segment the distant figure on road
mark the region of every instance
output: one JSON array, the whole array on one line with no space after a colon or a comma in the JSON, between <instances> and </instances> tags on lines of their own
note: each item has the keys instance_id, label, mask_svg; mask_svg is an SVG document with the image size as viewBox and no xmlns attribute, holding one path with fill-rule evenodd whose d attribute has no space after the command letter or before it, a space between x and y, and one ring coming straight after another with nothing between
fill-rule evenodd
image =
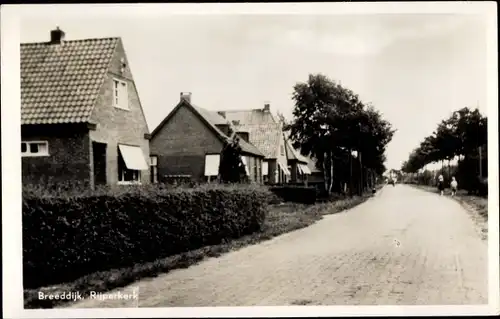
<instances>
[{"instance_id":1,"label":"distant figure on road","mask_svg":"<svg viewBox=\"0 0 500 319\"><path fill-rule=\"evenodd\" d=\"M444 193L444 180L443 175L439 175L438 180L438 188L440 192L440 195L443 195Z\"/></svg>"},{"instance_id":2,"label":"distant figure on road","mask_svg":"<svg viewBox=\"0 0 500 319\"><path fill-rule=\"evenodd\" d=\"M458 184L458 182L457 182L455 177L453 175L452 180L450 185L451 187L451 195L454 196L456 195Z\"/></svg>"}]
</instances>

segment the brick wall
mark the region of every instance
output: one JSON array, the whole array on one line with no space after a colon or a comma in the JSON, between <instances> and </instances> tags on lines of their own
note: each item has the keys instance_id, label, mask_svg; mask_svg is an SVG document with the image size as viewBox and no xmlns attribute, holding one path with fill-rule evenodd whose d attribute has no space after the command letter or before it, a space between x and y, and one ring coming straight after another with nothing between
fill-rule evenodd
<instances>
[{"instance_id":1,"label":"brick wall","mask_svg":"<svg viewBox=\"0 0 500 319\"><path fill-rule=\"evenodd\" d=\"M150 141L150 148L151 154L158 156L158 174L160 182L164 181L164 175L192 175L193 179L200 181L205 180L204 174L205 154L217 154L221 152L223 144L217 137L191 110L186 107L182 106L176 112L162 128Z\"/></svg>"},{"instance_id":2,"label":"brick wall","mask_svg":"<svg viewBox=\"0 0 500 319\"><path fill-rule=\"evenodd\" d=\"M169 121L152 138L150 142L150 151L152 155L158 156L158 178L159 182L166 182L165 175L191 175L193 180L202 182L207 180L204 175L205 163L205 155L210 154L220 154L223 144L213 131L208 128L197 115L192 112L188 107L182 106L173 114ZM261 183L262 159L248 155L244 155L247 159L250 181ZM255 173L256 169L258 176L255 180Z\"/></svg>"},{"instance_id":3,"label":"brick wall","mask_svg":"<svg viewBox=\"0 0 500 319\"><path fill-rule=\"evenodd\" d=\"M146 121L125 52L122 42L120 40L115 51L115 55L111 63L109 72L105 79L93 113L92 112L91 121L98 124L95 131L90 131L90 142L94 141L107 144L106 157L106 167L107 183L110 185L116 185L118 181L118 144L124 144L136 146L141 148L146 160L149 166L149 142L143 135L149 132ZM126 82L128 91L128 104L129 110L120 109L113 106L113 95L114 85L113 81L115 78ZM145 184L150 183L150 170L141 171L141 183ZM121 71L122 66L121 59L123 58L126 64L123 74ZM90 158L92 162L92 147L90 147Z\"/></svg>"},{"instance_id":4,"label":"brick wall","mask_svg":"<svg viewBox=\"0 0 500 319\"><path fill-rule=\"evenodd\" d=\"M59 125L52 124L48 125L23 125L21 128L21 141L47 141L49 156L33 157L22 157L22 180L23 184L67 183L89 185L91 176L89 150L89 140L88 131L85 126L75 124L69 125Z\"/></svg>"}]
</instances>

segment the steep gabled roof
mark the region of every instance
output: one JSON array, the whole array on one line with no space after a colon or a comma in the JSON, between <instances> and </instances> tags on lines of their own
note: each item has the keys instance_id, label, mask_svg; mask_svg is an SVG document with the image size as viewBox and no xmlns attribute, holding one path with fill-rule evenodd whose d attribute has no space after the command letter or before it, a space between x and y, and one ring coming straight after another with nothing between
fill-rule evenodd
<instances>
[{"instance_id":1,"label":"steep gabled roof","mask_svg":"<svg viewBox=\"0 0 500 319\"><path fill-rule=\"evenodd\" d=\"M290 133L287 131L288 132L284 132L284 137L286 141L286 145L287 157L289 159L296 159L300 162L307 165L309 169L310 169L312 173L321 172L316 166L316 161L310 157L308 156L303 156L300 152L300 151L293 148L291 141L289 137Z\"/></svg>"},{"instance_id":2,"label":"steep gabled roof","mask_svg":"<svg viewBox=\"0 0 500 319\"><path fill-rule=\"evenodd\" d=\"M237 131L244 131L249 133L249 140L254 145L269 159L276 159L279 155L279 150L280 140L282 138L282 130L280 124L277 123L270 112L259 109L252 110L243 110L221 111L225 113L225 118L231 122Z\"/></svg>"},{"instance_id":3,"label":"steep gabled roof","mask_svg":"<svg viewBox=\"0 0 500 319\"><path fill-rule=\"evenodd\" d=\"M286 134L284 134L283 137L285 139L285 143L287 159L290 160L296 160L301 163L303 164L307 164L308 160L296 150L293 147L290 140L288 139Z\"/></svg>"},{"instance_id":4,"label":"steep gabled roof","mask_svg":"<svg viewBox=\"0 0 500 319\"><path fill-rule=\"evenodd\" d=\"M183 99L178 104L160 124L155 128L151 134L152 139L168 122L177 111L181 107L186 107L192 111L209 129L213 131L220 140L224 142L231 138L223 133L216 125L226 124L230 125L230 123L215 112L207 110L203 108L193 105L189 102ZM240 138L240 145L244 153L255 155L260 157L264 157L261 151L251 143L247 142Z\"/></svg>"},{"instance_id":5,"label":"steep gabled roof","mask_svg":"<svg viewBox=\"0 0 500 319\"><path fill-rule=\"evenodd\" d=\"M46 42L21 44L21 124L81 123L89 121L97 98L115 50L120 38L103 38L101 39L91 39L64 41L60 44L53 44Z\"/></svg>"}]
</instances>

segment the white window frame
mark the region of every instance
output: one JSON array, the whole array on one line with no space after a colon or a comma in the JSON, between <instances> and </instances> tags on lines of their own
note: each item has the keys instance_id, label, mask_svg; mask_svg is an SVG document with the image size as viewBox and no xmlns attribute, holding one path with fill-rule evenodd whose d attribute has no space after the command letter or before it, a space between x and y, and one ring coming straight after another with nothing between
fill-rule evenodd
<instances>
[{"instance_id":1,"label":"white window frame","mask_svg":"<svg viewBox=\"0 0 500 319\"><path fill-rule=\"evenodd\" d=\"M49 151L49 146L48 141L21 141L21 144L26 144L26 150L25 152L21 152L22 157L39 157L50 156ZM30 145L32 144L45 145L45 149L44 151L40 151L40 146L38 146L38 152L31 152L31 148Z\"/></svg>"},{"instance_id":2,"label":"white window frame","mask_svg":"<svg viewBox=\"0 0 500 319\"><path fill-rule=\"evenodd\" d=\"M262 176L264 177L268 177L269 175L269 162L265 161L262 161L262 170L261 168ZM264 172L264 166L267 166L267 173Z\"/></svg>"},{"instance_id":3,"label":"white window frame","mask_svg":"<svg viewBox=\"0 0 500 319\"><path fill-rule=\"evenodd\" d=\"M118 185L138 185L142 184L141 181L141 171L139 170L131 170L127 168L124 160L119 150L118 151L118 161L120 161L120 157L123 164L123 166L120 175L120 165L117 166L119 178L118 176ZM132 181L125 181L125 171L128 171L126 170L137 172L137 179L136 179Z\"/></svg>"},{"instance_id":4,"label":"white window frame","mask_svg":"<svg viewBox=\"0 0 500 319\"><path fill-rule=\"evenodd\" d=\"M203 173L204 177L209 179L210 181L210 178L216 177L219 175L220 161L220 154L214 153L207 153L206 155L205 153L204 164L204 171ZM206 169L207 162L207 158L209 158L210 157L214 157L218 158L218 161L219 163L217 167L217 174L213 175L206 175L205 169Z\"/></svg>"},{"instance_id":5,"label":"white window frame","mask_svg":"<svg viewBox=\"0 0 500 319\"><path fill-rule=\"evenodd\" d=\"M115 78L113 78L113 106L120 109L125 110L131 110L129 109L128 100L128 83L125 81ZM120 88L119 90L121 84L125 84L124 85L125 96L123 98L119 96L120 90ZM118 83L118 88L117 86Z\"/></svg>"},{"instance_id":6,"label":"white window frame","mask_svg":"<svg viewBox=\"0 0 500 319\"><path fill-rule=\"evenodd\" d=\"M250 168L249 163L250 165L249 157L247 156L241 156L242 161L244 165L246 176L249 176L247 177L251 178L250 172Z\"/></svg>"},{"instance_id":7,"label":"white window frame","mask_svg":"<svg viewBox=\"0 0 500 319\"><path fill-rule=\"evenodd\" d=\"M130 170L126 168L123 171L122 169L122 173L119 177L118 184L121 185L140 185L141 183L141 171L139 170ZM131 181L124 181L124 174L125 170L133 171L137 172L137 180Z\"/></svg>"}]
</instances>

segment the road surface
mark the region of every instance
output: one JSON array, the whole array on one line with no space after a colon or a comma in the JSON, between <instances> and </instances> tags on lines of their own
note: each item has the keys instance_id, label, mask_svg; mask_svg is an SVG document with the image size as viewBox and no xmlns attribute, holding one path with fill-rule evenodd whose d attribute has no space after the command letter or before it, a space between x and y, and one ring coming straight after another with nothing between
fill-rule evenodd
<instances>
[{"instance_id":1,"label":"road surface","mask_svg":"<svg viewBox=\"0 0 500 319\"><path fill-rule=\"evenodd\" d=\"M123 300L103 301L87 299L68 306L75 308L102 307L247 306L325 305L466 305L487 303L487 243L480 239L468 215L460 205L451 199L403 185L387 186L376 196L365 203L345 212L329 216L309 227L280 236L268 241L204 261L187 269L175 270L151 279L145 279L113 292L129 293L136 289L139 300Z\"/></svg>"}]
</instances>

